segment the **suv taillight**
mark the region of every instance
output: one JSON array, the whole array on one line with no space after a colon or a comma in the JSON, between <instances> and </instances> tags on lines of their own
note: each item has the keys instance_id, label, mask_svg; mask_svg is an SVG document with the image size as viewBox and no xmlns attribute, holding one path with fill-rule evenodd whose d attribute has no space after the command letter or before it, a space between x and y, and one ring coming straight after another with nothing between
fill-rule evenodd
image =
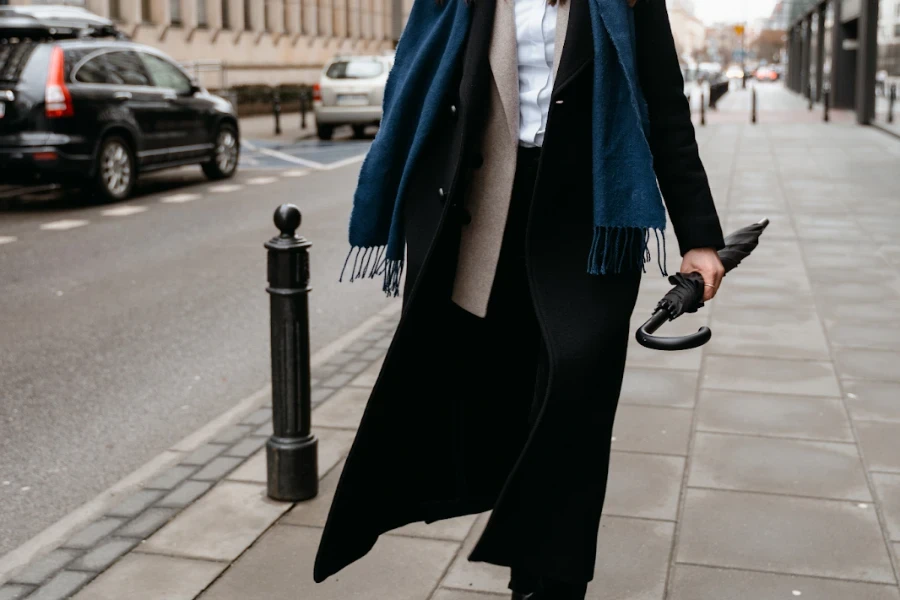
<instances>
[{"instance_id":1,"label":"suv taillight","mask_svg":"<svg viewBox=\"0 0 900 600\"><path fill-rule=\"evenodd\" d=\"M316 101L320 101L322 100L321 91L321 87L319 83L317 83L313 85L313 100Z\"/></svg>"},{"instance_id":2,"label":"suv taillight","mask_svg":"<svg viewBox=\"0 0 900 600\"><path fill-rule=\"evenodd\" d=\"M74 108L71 96L65 82L65 56L62 47L57 46L52 49L49 63L48 76L45 91L45 113L48 118L74 117Z\"/></svg>"}]
</instances>

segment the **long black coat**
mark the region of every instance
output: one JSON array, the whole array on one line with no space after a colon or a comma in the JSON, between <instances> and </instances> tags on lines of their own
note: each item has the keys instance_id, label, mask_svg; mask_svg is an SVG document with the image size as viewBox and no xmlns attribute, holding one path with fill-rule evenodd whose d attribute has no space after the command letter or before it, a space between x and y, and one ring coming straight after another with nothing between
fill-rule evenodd
<instances>
[{"instance_id":1,"label":"long black coat","mask_svg":"<svg viewBox=\"0 0 900 600\"><path fill-rule=\"evenodd\" d=\"M488 55L495 0L475 0L467 48L458 67L458 93L446 99L446 117L434 132L411 187L406 209L408 265L403 314L338 486L316 560L315 579L320 582L369 552L381 534L414 521L435 521L494 509L486 530L470 559L508 566L515 564L558 579L579 582L592 580L598 527L606 488L612 427L621 386L630 321L641 275L588 276L585 265L592 239L591 122L593 44L587 0L571 0L569 28L557 75L528 229L526 266L533 304L548 360L547 386L536 421L530 421L531 403L503 390L524 388L512 379L518 370L477 350L484 344L459 319L459 309L450 302L461 228L466 226L466 183L482 161L478 153L490 75ZM682 252L695 248L722 246L722 232L698 149L664 1L640 0L635 10L639 76L649 108L655 169Z\"/></svg>"}]
</instances>

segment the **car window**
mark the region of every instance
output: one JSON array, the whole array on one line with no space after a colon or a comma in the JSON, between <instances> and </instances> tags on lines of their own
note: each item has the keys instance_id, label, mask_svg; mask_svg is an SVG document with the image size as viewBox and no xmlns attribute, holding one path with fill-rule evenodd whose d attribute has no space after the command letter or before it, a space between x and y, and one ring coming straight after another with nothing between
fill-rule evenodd
<instances>
[{"instance_id":1,"label":"car window","mask_svg":"<svg viewBox=\"0 0 900 600\"><path fill-rule=\"evenodd\" d=\"M191 80L179 69L175 66L167 61L154 55L142 53L141 56L156 86L173 89L179 94L189 94L193 87Z\"/></svg>"},{"instance_id":2,"label":"car window","mask_svg":"<svg viewBox=\"0 0 900 600\"><path fill-rule=\"evenodd\" d=\"M77 60L74 70L73 78L77 83L140 86L147 86L151 85L149 77L136 53L131 51L104 51L73 53L73 58Z\"/></svg>"},{"instance_id":3,"label":"car window","mask_svg":"<svg viewBox=\"0 0 900 600\"><path fill-rule=\"evenodd\" d=\"M378 77L384 73L384 66L381 62L372 60L346 60L344 61L337 61L331 64L326 72L326 76L332 79L365 79Z\"/></svg>"}]
</instances>

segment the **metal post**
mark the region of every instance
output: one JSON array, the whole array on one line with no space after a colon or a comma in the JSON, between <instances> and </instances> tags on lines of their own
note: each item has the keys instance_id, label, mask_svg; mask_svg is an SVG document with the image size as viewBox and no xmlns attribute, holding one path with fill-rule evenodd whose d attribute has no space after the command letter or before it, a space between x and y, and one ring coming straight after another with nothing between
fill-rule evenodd
<instances>
[{"instance_id":1,"label":"metal post","mask_svg":"<svg viewBox=\"0 0 900 600\"><path fill-rule=\"evenodd\" d=\"M831 95L831 91L828 86L824 91L823 103L824 105L824 115L823 119L827 124L830 120L830 113Z\"/></svg>"},{"instance_id":2,"label":"metal post","mask_svg":"<svg viewBox=\"0 0 900 600\"><path fill-rule=\"evenodd\" d=\"M704 126L706 125L706 107L705 92L701 92L700 99L700 109L701 125Z\"/></svg>"},{"instance_id":3,"label":"metal post","mask_svg":"<svg viewBox=\"0 0 900 600\"><path fill-rule=\"evenodd\" d=\"M267 442L267 468L268 496L274 500L296 502L311 499L318 494L317 438L311 433L311 406L309 316L308 295L310 291L309 242L295 233L302 221L299 209L295 205L285 204L276 209L274 220L281 234L264 245L268 250L268 292L270 296L273 425L274 434Z\"/></svg>"},{"instance_id":4,"label":"metal post","mask_svg":"<svg viewBox=\"0 0 900 600\"><path fill-rule=\"evenodd\" d=\"M280 93L276 88L273 92L273 110L275 122L275 135L282 135L281 120L281 112Z\"/></svg>"},{"instance_id":5,"label":"metal post","mask_svg":"<svg viewBox=\"0 0 900 600\"><path fill-rule=\"evenodd\" d=\"M301 123L300 125L302 130L305 130L307 126L307 115L309 99L309 94L310 88L307 86L302 86L300 93L300 105Z\"/></svg>"},{"instance_id":6,"label":"metal post","mask_svg":"<svg viewBox=\"0 0 900 600\"><path fill-rule=\"evenodd\" d=\"M893 123L895 119L894 118L894 104L897 98L897 84L892 84L890 89L888 109L887 120L888 123Z\"/></svg>"},{"instance_id":7,"label":"metal post","mask_svg":"<svg viewBox=\"0 0 900 600\"><path fill-rule=\"evenodd\" d=\"M812 83L808 81L807 86L808 108L809 111L813 111L814 107L814 102L812 90Z\"/></svg>"},{"instance_id":8,"label":"metal post","mask_svg":"<svg viewBox=\"0 0 900 600\"><path fill-rule=\"evenodd\" d=\"M755 87L753 87L751 95L751 123L756 125L757 121L757 91Z\"/></svg>"}]
</instances>

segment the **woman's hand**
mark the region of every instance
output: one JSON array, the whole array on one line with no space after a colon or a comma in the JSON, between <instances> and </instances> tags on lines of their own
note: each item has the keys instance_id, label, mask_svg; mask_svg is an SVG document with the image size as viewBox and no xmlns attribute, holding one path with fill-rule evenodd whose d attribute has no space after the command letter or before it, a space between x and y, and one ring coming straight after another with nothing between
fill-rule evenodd
<instances>
[{"instance_id":1,"label":"woman's hand","mask_svg":"<svg viewBox=\"0 0 900 600\"><path fill-rule=\"evenodd\" d=\"M692 249L685 254L680 272L685 273L698 273L703 277L705 284L703 301L707 302L714 298L717 293L722 280L725 274L725 269L715 250L711 248Z\"/></svg>"}]
</instances>

